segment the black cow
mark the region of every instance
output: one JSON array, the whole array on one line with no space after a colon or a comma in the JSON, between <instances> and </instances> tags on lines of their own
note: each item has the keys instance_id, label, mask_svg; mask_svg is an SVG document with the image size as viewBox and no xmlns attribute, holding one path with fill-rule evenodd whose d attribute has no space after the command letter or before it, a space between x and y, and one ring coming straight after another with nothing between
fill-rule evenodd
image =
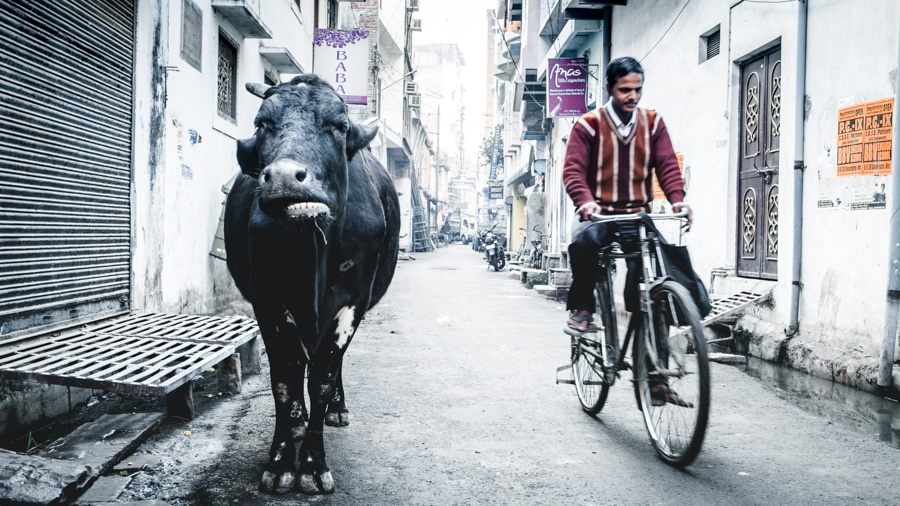
<instances>
[{"instance_id":1,"label":"black cow","mask_svg":"<svg viewBox=\"0 0 900 506\"><path fill-rule=\"evenodd\" d=\"M255 136L238 142L237 156L242 171L228 195L224 229L228 267L241 293L253 304L270 362L272 392L275 398L276 424L268 462L259 485L263 491L283 493L298 487L303 493L333 493L335 483L326 463L322 430L327 414L329 425L346 425L348 420L341 377L342 357L365 312L386 293L397 263L400 220L398 196L388 173L367 148L377 129L352 122L342 99L328 83L313 75L303 75L273 87L248 83L247 89L264 99L255 120ZM307 415L303 389L304 372L308 368L309 411ZM295 472L296 442L302 440L299 450L299 484Z\"/></svg>"}]
</instances>

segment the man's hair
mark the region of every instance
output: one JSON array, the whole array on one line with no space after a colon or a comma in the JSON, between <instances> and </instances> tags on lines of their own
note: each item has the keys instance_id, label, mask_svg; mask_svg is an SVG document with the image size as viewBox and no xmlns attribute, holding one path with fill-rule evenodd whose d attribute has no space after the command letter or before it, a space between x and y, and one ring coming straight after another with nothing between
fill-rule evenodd
<instances>
[{"instance_id":1,"label":"man's hair","mask_svg":"<svg viewBox=\"0 0 900 506\"><path fill-rule=\"evenodd\" d=\"M632 73L638 73L643 77L644 72L642 67L638 61L631 57L622 57L614 60L607 66L606 73L606 81L608 86L614 86L620 78Z\"/></svg>"}]
</instances>

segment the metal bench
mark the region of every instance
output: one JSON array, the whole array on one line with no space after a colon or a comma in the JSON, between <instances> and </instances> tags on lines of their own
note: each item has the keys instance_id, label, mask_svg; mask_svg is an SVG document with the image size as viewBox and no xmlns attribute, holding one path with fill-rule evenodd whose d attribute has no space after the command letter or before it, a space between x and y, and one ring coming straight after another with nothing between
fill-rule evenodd
<instances>
[{"instance_id":1,"label":"metal bench","mask_svg":"<svg viewBox=\"0 0 900 506\"><path fill-rule=\"evenodd\" d=\"M236 362L243 362L246 373L258 372L260 347L256 322L244 316L219 317L151 313L139 315L129 314L95 322L75 328L40 335L0 344L0 378L32 380L44 383L150 395L166 395L168 414L193 419L194 413L191 380L212 366L219 364L220 384L222 374L238 373L237 382L239 389L241 368Z\"/></svg>"}]
</instances>

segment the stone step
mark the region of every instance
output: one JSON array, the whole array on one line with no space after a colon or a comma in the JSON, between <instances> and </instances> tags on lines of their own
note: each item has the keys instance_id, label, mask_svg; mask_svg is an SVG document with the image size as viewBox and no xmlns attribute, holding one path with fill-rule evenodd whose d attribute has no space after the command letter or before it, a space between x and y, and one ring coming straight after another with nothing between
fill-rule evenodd
<instances>
[{"instance_id":1,"label":"stone step","mask_svg":"<svg viewBox=\"0 0 900 506\"><path fill-rule=\"evenodd\" d=\"M132 479L130 476L114 475L109 476L102 476L96 480L85 493L80 496L74 503L77 506L86 506L107 503L115 503L118 497L130 483Z\"/></svg>"},{"instance_id":2,"label":"stone step","mask_svg":"<svg viewBox=\"0 0 900 506\"><path fill-rule=\"evenodd\" d=\"M724 353L708 352L708 357L710 361L719 363L728 364L743 364L747 362L746 356Z\"/></svg>"},{"instance_id":3,"label":"stone step","mask_svg":"<svg viewBox=\"0 0 900 506\"><path fill-rule=\"evenodd\" d=\"M532 288L540 294L557 300L566 298L568 294L568 286L544 285L536 285Z\"/></svg>"},{"instance_id":4,"label":"stone step","mask_svg":"<svg viewBox=\"0 0 900 506\"><path fill-rule=\"evenodd\" d=\"M37 456L79 463L87 468L90 482L102 475L130 454L145 440L149 437L161 422L165 415L158 413L134 413L130 414L106 414L94 421L81 426L68 435L58 439L37 452Z\"/></svg>"},{"instance_id":5,"label":"stone step","mask_svg":"<svg viewBox=\"0 0 900 506\"><path fill-rule=\"evenodd\" d=\"M90 481L90 470L85 465L75 462L54 459L32 455L27 455L0 449L0 504L46 505L65 504L81 491Z\"/></svg>"}]
</instances>

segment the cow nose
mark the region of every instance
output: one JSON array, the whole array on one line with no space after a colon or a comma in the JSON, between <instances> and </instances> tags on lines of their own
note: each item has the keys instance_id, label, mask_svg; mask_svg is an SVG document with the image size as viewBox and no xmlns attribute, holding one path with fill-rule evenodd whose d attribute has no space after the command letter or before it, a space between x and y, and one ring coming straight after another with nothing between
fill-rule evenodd
<instances>
[{"instance_id":1,"label":"cow nose","mask_svg":"<svg viewBox=\"0 0 900 506\"><path fill-rule=\"evenodd\" d=\"M303 182L307 177L308 170L306 166L289 159L279 159L269 165L260 172L259 180L260 184L264 186L270 182L289 183L293 180L299 182Z\"/></svg>"}]
</instances>

